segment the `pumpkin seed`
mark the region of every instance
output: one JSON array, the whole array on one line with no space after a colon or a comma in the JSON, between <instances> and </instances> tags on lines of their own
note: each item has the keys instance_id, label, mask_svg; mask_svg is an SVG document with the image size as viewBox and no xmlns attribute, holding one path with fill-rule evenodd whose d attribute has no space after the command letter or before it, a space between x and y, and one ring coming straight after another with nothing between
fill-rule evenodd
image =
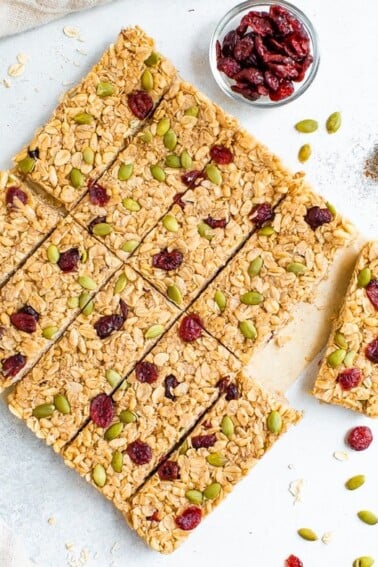
<instances>
[{"instance_id":1,"label":"pumpkin seed","mask_svg":"<svg viewBox=\"0 0 378 567\"><path fill-rule=\"evenodd\" d=\"M214 236L213 230L208 224L203 221L201 221L198 225L197 229L200 236L210 241L211 241Z\"/></svg>"},{"instance_id":2,"label":"pumpkin seed","mask_svg":"<svg viewBox=\"0 0 378 567\"><path fill-rule=\"evenodd\" d=\"M96 224L95 224L92 230L92 234L99 236L105 236L109 235L112 231L113 230L111 225L107 223L98 223Z\"/></svg>"},{"instance_id":3,"label":"pumpkin seed","mask_svg":"<svg viewBox=\"0 0 378 567\"><path fill-rule=\"evenodd\" d=\"M371 525L375 525L378 523L378 519L377 515L370 511L366 510L361 510L363 511L359 511L357 515L360 520L366 524Z\"/></svg>"},{"instance_id":4,"label":"pumpkin seed","mask_svg":"<svg viewBox=\"0 0 378 567\"><path fill-rule=\"evenodd\" d=\"M84 176L81 171L77 168L73 168L70 173L70 179L71 183L74 188L79 188L83 186L84 184Z\"/></svg>"},{"instance_id":5,"label":"pumpkin seed","mask_svg":"<svg viewBox=\"0 0 378 567\"><path fill-rule=\"evenodd\" d=\"M338 330L335 334L334 338L334 342L339 348L347 350L348 348L348 344L346 340L344 335L339 331Z\"/></svg>"},{"instance_id":6,"label":"pumpkin seed","mask_svg":"<svg viewBox=\"0 0 378 567\"><path fill-rule=\"evenodd\" d=\"M160 57L157 52L152 51L148 58L143 62L149 67L154 66L159 62L160 58Z\"/></svg>"},{"instance_id":7,"label":"pumpkin seed","mask_svg":"<svg viewBox=\"0 0 378 567\"><path fill-rule=\"evenodd\" d=\"M114 289L114 293L117 294L121 293L125 288L128 282L126 274L123 272L118 278L115 284Z\"/></svg>"},{"instance_id":8,"label":"pumpkin seed","mask_svg":"<svg viewBox=\"0 0 378 567\"><path fill-rule=\"evenodd\" d=\"M166 178L166 175L164 171L159 165L155 164L150 166L150 171L153 178L160 182L164 182Z\"/></svg>"},{"instance_id":9,"label":"pumpkin seed","mask_svg":"<svg viewBox=\"0 0 378 567\"><path fill-rule=\"evenodd\" d=\"M248 272L249 276L253 277L259 274L263 265L263 260L261 256L257 256L254 260L253 259L249 265L248 270Z\"/></svg>"},{"instance_id":10,"label":"pumpkin seed","mask_svg":"<svg viewBox=\"0 0 378 567\"><path fill-rule=\"evenodd\" d=\"M216 185L220 185L222 182L222 176L220 170L213 164L208 164L205 169L206 175L209 180Z\"/></svg>"},{"instance_id":11,"label":"pumpkin seed","mask_svg":"<svg viewBox=\"0 0 378 567\"><path fill-rule=\"evenodd\" d=\"M219 496L221 490L221 486L220 484L215 482L206 487L206 488L203 493L203 496L207 499L213 500Z\"/></svg>"},{"instance_id":12,"label":"pumpkin seed","mask_svg":"<svg viewBox=\"0 0 378 567\"><path fill-rule=\"evenodd\" d=\"M150 327L145 333L145 335L144 335L146 339L151 339L159 337L163 332L164 330L164 326L159 324L155 324Z\"/></svg>"},{"instance_id":13,"label":"pumpkin seed","mask_svg":"<svg viewBox=\"0 0 378 567\"><path fill-rule=\"evenodd\" d=\"M342 364L345 358L346 354L346 350L344 349L337 349L328 355L327 360L328 365L332 368L335 368Z\"/></svg>"},{"instance_id":14,"label":"pumpkin seed","mask_svg":"<svg viewBox=\"0 0 378 567\"><path fill-rule=\"evenodd\" d=\"M118 473L122 472L123 462L123 454L119 451L115 451L112 456L111 465L114 471Z\"/></svg>"},{"instance_id":15,"label":"pumpkin seed","mask_svg":"<svg viewBox=\"0 0 378 567\"><path fill-rule=\"evenodd\" d=\"M84 113L79 113L76 115L75 115L73 119L76 124L81 125L87 125L93 122L93 116L90 114L86 113L82 112Z\"/></svg>"},{"instance_id":16,"label":"pumpkin seed","mask_svg":"<svg viewBox=\"0 0 378 567\"><path fill-rule=\"evenodd\" d=\"M96 282L91 278L88 276L80 276L78 279L79 286L80 284L84 289L91 290L96 290L97 286Z\"/></svg>"},{"instance_id":17,"label":"pumpkin seed","mask_svg":"<svg viewBox=\"0 0 378 567\"><path fill-rule=\"evenodd\" d=\"M189 116L198 117L199 112L199 108L197 106L193 106L191 107L190 107L184 111L184 115Z\"/></svg>"},{"instance_id":18,"label":"pumpkin seed","mask_svg":"<svg viewBox=\"0 0 378 567\"><path fill-rule=\"evenodd\" d=\"M180 289L175 285L169 285L167 289L167 294L169 298L170 299L175 303L179 305L182 303L182 295Z\"/></svg>"},{"instance_id":19,"label":"pumpkin seed","mask_svg":"<svg viewBox=\"0 0 378 567\"><path fill-rule=\"evenodd\" d=\"M221 453L210 453L206 458L207 462L211 465L217 467L222 467L226 464L227 460Z\"/></svg>"},{"instance_id":20,"label":"pumpkin seed","mask_svg":"<svg viewBox=\"0 0 378 567\"><path fill-rule=\"evenodd\" d=\"M176 232L179 230L180 226L175 216L171 214L168 214L163 218L162 223L166 230L170 232Z\"/></svg>"},{"instance_id":21,"label":"pumpkin seed","mask_svg":"<svg viewBox=\"0 0 378 567\"><path fill-rule=\"evenodd\" d=\"M91 294L87 292L82 292L79 297L79 308L82 309L86 306L91 297Z\"/></svg>"},{"instance_id":22,"label":"pumpkin seed","mask_svg":"<svg viewBox=\"0 0 378 567\"><path fill-rule=\"evenodd\" d=\"M156 130L156 134L159 136L163 136L167 133L170 128L170 119L166 117L165 117L161 119L160 120L157 125Z\"/></svg>"},{"instance_id":23,"label":"pumpkin seed","mask_svg":"<svg viewBox=\"0 0 378 567\"><path fill-rule=\"evenodd\" d=\"M226 437L231 437L234 433L234 424L232 420L229 416L225 415L222 420L221 425L221 430Z\"/></svg>"},{"instance_id":24,"label":"pumpkin seed","mask_svg":"<svg viewBox=\"0 0 378 567\"><path fill-rule=\"evenodd\" d=\"M346 481L345 486L347 489L352 491L357 489L361 487L365 482L365 476L363 475L357 475L352 477Z\"/></svg>"},{"instance_id":25,"label":"pumpkin seed","mask_svg":"<svg viewBox=\"0 0 378 567\"><path fill-rule=\"evenodd\" d=\"M371 279L371 271L369 268L365 267L359 272L357 280L358 285L360 288L364 288L370 283Z\"/></svg>"},{"instance_id":26,"label":"pumpkin seed","mask_svg":"<svg viewBox=\"0 0 378 567\"><path fill-rule=\"evenodd\" d=\"M118 385L121 381L122 377L118 372L113 369L107 369L105 373L105 376L107 381L113 388Z\"/></svg>"},{"instance_id":27,"label":"pumpkin seed","mask_svg":"<svg viewBox=\"0 0 378 567\"><path fill-rule=\"evenodd\" d=\"M101 97L105 97L113 95L115 91L115 89L114 85L109 82L100 82L97 87L97 95Z\"/></svg>"},{"instance_id":28,"label":"pumpkin seed","mask_svg":"<svg viewBox=\"0 0 378 567\"><path fill-rule=\"evenodd\" d=\"M50 341L58 331L58 327L54 326L46 326L42 331L42 336Z\"/></svg>"},{"instance_id":29,"label":"pumpkin seed","mask_svg":"<svg viewBox=\"0 0 378 567\"><path fill-rule=\"evenodd\" d=\"M244 321L239 322L239 328L241 332L246 339L250 339L255 340L257 337L257 332L255 327L252 322L248 320L244 320Z\"/></svg>"},{"instance_id":30,"label":"pumpkin seed","mask_svg":"<svg viewBox=\"0 0 378 567\"><path fill-rule=\"evenodd\" d=\"M66 415L71 413L71 407L69 402L66 396L62 395L57 395L55 396L54 397L54 405L55 407L61 414Z\"/></svg>"},{"instance_id":31,"label":"pumpkin seed","mask_svg":"<svg viewBox=\"0 0 378 567\"><path fill-rule=\"evenodd\" d=\"M92 478L94 482L97 486L101 488L101 487L105 486L107 478L106 472L104 467L100 464L96 464L92 472Z\"/></svg>"},{"instance_id":32,"label":"pumpkin seed","mask_svg":"<svg viewBox=\"0 0 378 567\"><path fill-rule=\"evenodd\" d=\"M303 539L307 541L314 541L318 540L318 537L314 531L308 528L302 528L297 531L297 532L299 536Z\"/></svg>"},{"instance_id":33,"label":"pumpkin seed","mask_svg":"<svg viewBox=\"0 0 378 567\"><path fill-rule=\"evenodd\" d=\"M258 234L260 236L270 236L274 234L275 232L275 231L272 226L266 226L259 229Z\"/></svg>"},{"instance_id":34,"label":"pumpkin seed","mask_svg":"<svg viewBox=\"0 0 378 567\"><path fill-rule=\"evenodd\" d=\"M148 143L149 143L152 141L153 137L152 133L148 130L145 131L140 134L140 138L143 142Z\"/></svg>"},{"instance_id":35,"label":"pumpkin seed","mask_svg":"<svg viewBox=\"0 0 378 567\"><path fill-rule=\"evenodd\" d=\"M339 112L333 112L328 118L326 122L326 128L328 133L331 134L335 133L340 129L342 121L341 113Z\"/></svg>"},{"instance_id":36,"label":"pumpkin seed","mask_svg":"<svg viewBox=\"0 0 378 567\"><path fill-rule=\"evenodd\" d=\"M119 418L122 423L129 424L135 422L137 419L137 415L131 411L129 410L124 410L120 413Z\"/></svg>"},{"instance_id":37,"label":"pumpkin seed","mask_svg":"<svg viewBox=\"0 0 378 567\"><path fill-rule=\"evenodd\" d=\"M133 164L131 163L125 164L127 163L123 163L119 168L118 173L118 178L120 181L124 181L129 180L133 173Z\"/></svg>"},{"instance_id":38,"label":"pumpkin seed","mask_svg":"<svg viewBox=\"0 0 378 567\"><path fill-rule=\"evenodd\" d=\"M347 367L348 368L353 366L354 360L357 354L355 351L348 351L346 355L343 362L345 367Z\"/></svg>"},{"instance_id":39,"label":"pumpkin seed","mask_svg":"<svg viewBox=\"0 0 378 567\"><path fill-rule=\"evenodd\" d=\"M135 200L131 198L125 198L122 200L122 204L124 208L132 212L136 212L140 211L141 207L141 205Z\"/></svg>"},{"instance_id":40,"label":"pumpkin seed","mask_svg":"<svg viewBox=\"0 0 378 567\"><path fill-rule=\"evenodd\" d=\"M164 145L168 150L173 151L175 148L177 144L177 137L174 131L170 128L164 135Z\"/></svg>"},{"instance_id":41,"label":"pumpkin seed","mask_svg":"<svg viewBox=\"0 0 378 567\"><path fill-rule=\"evenodd\" d=\"M59 261L60 255L60 253L58 249L55 245L51 244L50 244L47 249L47 257L49 261L50 262L55 264Z\"/></svg>"},{"instance_id":42,"label":"pumpkin seed","mask_svg":"<svg viewBox=\"0 0 378 567\"><path fill-rule=\"evenodd\" d=\"M286 268L287 272L290 272L295 274L296 275L300 275L306 272L307 268L308 267L303 264L298 262L294 262L289 264L288 265Z\"/></svg>"},{"instance_id":43,"label":"pumpkin seed","mask_svg":"<svg viewBox=\"0 0 378 567\"><path fill-rule=\"evenodd\" d=\"M256 291L250 291L243 294L240 299L241 303L248 305L258 305L263 302L264 298L264 296L260 293Z\"/></svg>"},{"instance_id":44,"label":"pumpkin seed","mask_svg":"<svg viewBox=\"0 0 378 567\"><path fill-rule=\"evenodd\" d=\"M199 490L194 489L186 491L185 495L186 497L191 503L199 505L202 504L203 498L203 494Z\"/></svg>"},{"instance_id":45,"label":"pumpkin seed","mask_svg":"<svg viewBox=\"0 0 378 567\"><path fill-rule=\"evenodd\" d=\"M126 241L121 247L121 249L123 252L130 253L134 252L137 247L138 247L139 243L139 241L135 240L128 240L130 241Z\"/></svg>"},{"instance_id":46,"label":"pumpkin seed","mask_svg":"<svg viewBox=\"0 0 378 567\"><path fill-rule=\"evenodd\" d=\"M93 312L94 308L94 304L93 300L90 300L85 306L82 310L82 314L85 316L88 316Z\"/></svg>"},{"instance_id":47,"label":"pumpkin seed","mask_svg":"<svg viewBox=\"0 0 378 567\"><path fill-rule=\"evenodd\" d=\"M55 408L54 404L49 403L45 403L37 406L33 409L32 414L32 415L38 419L46 418L51 416L54 412Z\"/></svg>"},{"instance_id":48,"label":"pumpkin seed","mask_svg":"<svg viewBox=\"0 0 378 567\"><path fill-rule=\"evenodd\" d=\"M371 567L374 565L375 561L372 557L367 556L363 556L361 557L356 559L353 563L353 567Z\"/></svg>"},{"instance_id":49,"label":"pumpkin seed","mask_svg":"<svg viewBox=\"0 0 378 567\"><path fill-rule=\"evenodd\" d=\"M94 162L94 151L89 147L88 147L84 149L82 153L84 162L89 165L92 165Z\"/></svg>"},{"instance_id":50,"label":"pumpkin seed","mask_svg":"<svg viewBox=\"0 0 378 567\"><path fill-rule=\"evenodd\" d=\"M317 130L318 128L318 123L316 120L310 119L305 119L301 121L300 121L295 124L295 128L298 132L303 133L311 133Z\"/></svg>"},{"instance_id":51,"label":"pumpkin seed","mask_svg":"<svg viewBox=\"0 0 378 567\"><path fill-rule=\"evenodd\" d=\"M312 152L312 149L310 145L309 144L305 144L301 146L298 152L298 160L302 163L306 162L311 156Z\"/></svg>"},{"instance_id":52,"label":"pumpkin seed","mask_svg":"<svg viewBox=\"0 0 378 567\"><path fill-rule=\"evenodd\" d=\"M71 309L75 309L79 307L79 297L69 297L67 301L67 306Z\"/></svg>"},{"instance_id":53,"label":"pumpkin seed","mask_svg":"<svg viewBox=\"0 0 378 567\"><path fill-rule=\"evenodd\" d=\"M189 153L185 150L184 149L181 153L180 158L181 166L185 169L191 169L193 162L192 158Z\"/></svg>"},{"instance_id":54,"label":"pumpkin seed","mask_svg":"<svg viewBox=\"0 0 378 567\"><path fill-rule=\"evenodd\" d=\"M179 450L179 455L181 455L186 454L186 453L188 449L188 442L186 439L181 446Z\"/></svg>"},{"instance_id":55,"label":"pumpkin seed","mask_svg":"<svg viewBox=\"0 0 378 567\"><path fill-rule=\"evenodd\" d=\"M227 303L226 297L222 291L218 290L217 290L214 295L214 300L218 307L221 312L224 311L225 308Z\"/></svg>"},{"instance_id":56,"label":"pumpkin seed","mask_svg":"<svg viewBox=\"0 0 378 567\"><path fill-rule=\"evenodd\" d=\"M28 156L21 160L17 163L18 168L22 173L27 174L32 172L35 166L36 160Z\"/></svg>"},{"instance_id":57,"label":"pumpkin seed","mask_svg":"<svg viewBox=\"0 0 378 567\"><path fill-rule=\"evenodd\" d=\"M82 254L81 252L81 261L82 263L86 263L88 259L88 252L86 250L83 250Z\"/></svg>"},{"instance_id":58,"label":"pumpkin seed","mask_svg":"<svg viewBox=\"0 0 378 567\"><path fill-rule=\"evenodd\" d=\"M174 154L171 154L167 156L165 160L165 164L167 167L174 168L180 168L181 166L181 162L180 157Z\"/></svg>"},{"instance_id":59,"label":"pumpkin seed","mask_svg":"<svg viewBox=\"0 0 378 567\"><path fill-rule=\"evenodd\" d=\"M104 439L108 441L111 441L117 438L122 433L123 427L123 423L119 422L115 423L108 428L105 432L104 435Z\"/></svg>"},{"instance_id":60,"label":"pumpkin seed","mask_svg":"<svg viewBox=\"0 0 378 567\"><path fill-rule=\"evenodd\" d=\"M273 410L269 415L267 419L267 427L270 432L274 434L277 434L281 432L283 423L282 422L282 418L281 414L277 411Z\"/></svg>"},{"instance_id":61,"label":"pumpkin seed","mask_svg":"<svg viewBox=\"0 0 378 567\"><path fill-rule=\"evenodd\" d=\"M337 214L336 208L331 203L327 201L326 204L326 206L331 213L334 218Z\"/></svg>"},{"instance_id":62,"label":"pumpkin seed","mask_svg":"<svg viewBox=\"0 0 378 567\"><path fill-rule=\"evenodd\" d=\"M151 71L147 68L143 73L141 79L141 83L142 87L145 91L149 92L153 89L154 85L154 80Z\"/></svg>"}]
</instances>

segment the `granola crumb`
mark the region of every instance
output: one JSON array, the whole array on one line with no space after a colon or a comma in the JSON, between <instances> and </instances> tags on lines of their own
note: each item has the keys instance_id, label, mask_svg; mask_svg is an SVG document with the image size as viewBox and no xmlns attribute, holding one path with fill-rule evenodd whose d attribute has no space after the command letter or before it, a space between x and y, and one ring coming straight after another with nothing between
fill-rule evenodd
<instances>
[{"instance_id":1,"label":"granola crumb","mask_svg":"<svg viewBox=\"0 0 378 567\"><path fill-rule=\"evenodd\" d=\"M6 79L3 79L2 81L2 85L3 84L5 88L11 88L11 86L12 86L10 81Z\"/></svg>"},{"instance_id":2,"label":"granola crumb","mask_svg":"<svg viewBox=\"0 0 378 567\"><path fill-rule=\"evenodd\" d=\"M84 56L87 56L88 54L88 53L85 49L81 48L77 48L76 51L80 54Z\"/></svg>"},{"instance_id":3,"label":"granola crumb","mask_svg":"<svg viewBox=\"0 0 378 567\"><path fill-rule=\"evenodd\" d=\"M25 70L25 65L20 63L16 63L8 67L8 75L12 77L17 77L23 74Z\"/></svg>"},{"instance_id":4,"label":"granola crumb","mask_svg":"<svg viewBox=\"0 0 378 567\"><path fill-rule=\"evenodd\" d=\"M329 531L330 532L325 532L321 538L321 540L323 543L327 545L333 541L334 536L333 532Z\"/></svg>"},{"instance_id":5,"label":"granola crumb","mask_svg":"<svg viewBox=\"0 0 378 567\"><path fill-rule=\"evenodd\" d=\"M296 480L291 482L289 486L289 491L294 498L294 505L300 503L302 500L304 486L304 482L305 483L303 479L298 479Z\"/></svg>"},{"instance_id":6,"label":"granola crumb","mask_svg":"<svg viewBox=\"0 0 378 567\"><path fill-rule=\"evenodd\" d=\"M347 452L343 451L337 451L333 453L333 456L336 460L341 461L345 461L349 459L349 456Z\"/></svg>"},{"instance_id":7,"label":"granola crumb","mask_svg":"<svg viewBox=\"0 0 378 567\"><path fill-rule=\"evenodd\" d=\"M66 542L65 544L65 548L69 551L73 551L74 548L74 544L69 542Z\"/></svg>"},{"instance_id":8,"label":"granola crumb","mask_svg":"<svg viewBox=\"0 0 378 567\"><path fill-rule=\"evenodd\" d=\"M276 345L280 348L282 347L289 342L292 338L290 335L278 335L275 339L275 341Z\"/></svg>"},{"instance_id":9,"label":"granola crumb","mask_svg":"<svg viewBox=\"0 0 378 567\"><path fill-rule=\"evenodd\" d=\"M78 27L65 26L63 29L63 33L68 37L74 39L78 39L80 35L80 31Z\"/></svg>"},{"instance_id":10,"label":"granola crumb","mask_svg":"<svg viewBox=\"0 0 378 567\"><path fill-rule=\"evenodd\" d=\"M56 520L54 516L52 516L48 518L48 524L52 526L56 524Z\"/></svg>"},{"instance_id":11,"label":"granola crumb","mask_svg":"<svg viewBox=\"0 0 378 567\"><path fill-rule=\"evenodd\" d=\"M293 470L295 467L295 465L290 463L288 466L289 471L290 470Z\"/></svg>"},{"instance_id":12,"label":"granola crumb","mask_svg":"<svg viewBox=\"0 0 378 567\"><path fill-rule=\"evenodd\" d=\"M113 554L119 550L120 546L119 542L115 542L112 547L110 553Z\"/></svg>"},{"instance_id":13,"label":"granola crumb","mask_svg":"<svg viewBox=\"0 0 378 567\"><path fill-rule=\"evenodd\" d=\"M16 58L17 58L17 60L20 64L25 65L29 60L29 56L27 54L23 53L19 53Z\"/></svg>"}]
</instances>

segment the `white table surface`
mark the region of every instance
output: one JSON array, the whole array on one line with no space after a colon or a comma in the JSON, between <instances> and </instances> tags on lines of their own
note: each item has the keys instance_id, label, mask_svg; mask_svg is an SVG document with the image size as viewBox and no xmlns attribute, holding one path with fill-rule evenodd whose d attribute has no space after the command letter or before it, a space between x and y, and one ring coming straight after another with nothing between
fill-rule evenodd
<instances>
[{"instance_id":1,"label":"white table surface","mask_svg":"<svg viewBox=\"0 0 378 567\"><path fill-rule=\"evenodd\" d=\"M82 553L89 555L86 565L102 567L192 567L194 563L199 567L250 566L281 567L290 552L300 556L306 567L348 567L360 555L375 555L378 564L378 528L362 524L356 517L357 510L368 508L378 512L378 485L377 478L378 424L340 408L322 405L307 395L317 369L316 361L288 393L291 404L305 412L303 421L281 440L217 511L208 518L173 556L164 557L149 551L124 523L119 513L77 474L66 468L58 457L7 411L4 400L0 399L0 515L16 531L31 557L41 567L63 567ZM89 69L122 26L139 24L156 39L159 50L170 57L185 78L193 82L214 100L239 118L243 125L278 154L293 168L299 168L296 155L300 144L311 141L315 157L305 166L315 187L371 237L377 237L378 184L366 180L362 174L364 159L377 141L378 111L377 37L378 3L374 0L351 4L340 0L326 1L297 0L296 4L313 20L320 36L321 62L317 78L306 94L294 103L272 110L250 108L227 99L220 91L211 76L207 54L211 34L219 18L235 3L231 0L119 0L106 6L65 18L42 28L0 41L0 79L5 78L8 66L15 62L17 53L23 52L31 56L24 75L11 81L11 89L0 84L0 167L8 167L13 154L30 139L35 128L48 118L64 88L62 83L75 82ZM350 452L348 461L340 462L333 457L334 451L345 451L344 435L352 426L369 423L377 438L368 451L361 453ZM326 532L333 532L333 538L330 544L305 542L296 535L296 529L305 526L313 528L321 536ZM295 132L292 125L301 118L316 117L322 126L316 134L306 137ZM327 115L336 110L343 111L343 127L336 135L328 136L323 127ZM366 486L353 493L344 490L344 480L357 473L367 474ZM295 505L288 490L289 482L304 478L303 501ZM85 43L67 38L61 31L64 25L79 26ZM66 548L66 543L74 545L70 553ZM85 49L89 55L85 56L76 50ZM52 516L56 525L47 523Z\"/></svg>"}]
</instances>

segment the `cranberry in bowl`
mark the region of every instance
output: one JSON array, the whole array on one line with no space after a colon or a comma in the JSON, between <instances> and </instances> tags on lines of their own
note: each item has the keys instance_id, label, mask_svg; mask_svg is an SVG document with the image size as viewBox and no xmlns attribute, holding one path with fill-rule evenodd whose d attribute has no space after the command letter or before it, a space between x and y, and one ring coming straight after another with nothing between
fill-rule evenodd
<instances>
[{"instance_id":1,"label":"cranberry in bowl","mask_svg":"<svg viewBox=\"0 0 378 567\"><path fill-rule=\"evenodd\" d=\"M306 91L316 76L319 64L319 53L317 35L311 22L304 13L293 5L283 0L248 0L232 8L219 22L211 39L209 56L211 68L216 81L225 94L239 101L245 102L253 106L270 107L282 105L296 99Z\"/></svg>"}]
</instances>

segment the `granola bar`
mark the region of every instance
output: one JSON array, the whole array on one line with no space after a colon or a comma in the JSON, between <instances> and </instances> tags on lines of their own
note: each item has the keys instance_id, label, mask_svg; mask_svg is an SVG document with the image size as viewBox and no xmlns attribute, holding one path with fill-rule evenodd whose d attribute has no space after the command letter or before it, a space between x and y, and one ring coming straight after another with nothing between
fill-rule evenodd
<instances>
[{"instance_id":1,"label":"granola bar","mask_svg":"<svg viewBox=\"0 0 378 567\"><path fill-rule=\"evenodd\" d=\"M65 95L47 124L38 130L28 147L23 149L15 158L19 170L25 174L28 180L36 183L70 209L86 191L86 181L89 177L96 178L108 167L126 143L127 138L135 134L144 119L158 102L175 76L175 69L164 57L156 56L152 66L148 59L152 52L154 43L139 27L122 30L115 44L110 46L100 60L82 81Z\"/></svg>"},{"instance_id":2,"label":"granola bar","mask_svg":"<svg viewBox=\"0 0 378 567\"><path fill-rule=\"evenodd\" d=\"M121 262L90 235L84 233L79 225L68 216L63 220L46 240L0 290L0 295L2 336L0 346L0 358L2 366L0 377L0 388L6 387L13 381L22 377L68 326L88 300L106 281L119 266Z\"/></svg>"},{"instance_id":3,"label":"granola bar","mask_svg":"<svg viewBox=\"0 0 378 567\"><path fill-rule=\"evenodd\" d=\"M232 388L232 378L241 367L236 358L205 332L193 342L183 342L179 335L181 318L127 378L128 389L116 391L113 397L115 403L113 419L106 429L99 426L93 421L86 426L64 452L66 463L99 488L121 511L125 511L126 500L143 482L151 471L189 429L218 396L218 382L227 375ZM99 469L106 476L103 484L97 476Z\"/></svg>"},{"instance_id":4,"label":"granola bar","mask_svg":"<svg viewBox=\"0 0 378 567\"><path fill-rule=\"evenodd\" d=\"M378 242L369 242L362 250L358 260L340 312L334 324L322 364L313 389L313 394L322 401L339 405L365 414L370 417L378 417Z\"/></svg>"},{"instance_id":5,"label":"granola bar","mask_svg":"<svg viewBox=\"0 0 378 567\"><path fill-rule=\"evenodd\" d=\"M18 179L6 171L0 171L0 286L34 250L43 240L60 219L57 212L44 203Z\"/></svg>"},{"instance_id":6,"label":"granola bar","mask_svg":"<svg viewBox=\"0 0 378 567\"><path fill-rule=\"evenodd\" d=\"M111 167L103 175L73 211L75 218L85 227L96 233L95 224L102 222L108 224L107 234L97 236L124 261L143 238L156 224L161 217L171 206L175 195L186 191L185 178L189 171L201 171L209 160L209 149L218 139L221 133L222 137L232 139L237 122L225 115L221 109L212 103L191 85L178 78L166 94L152 117L146 124L144 130L133 139Z\"/></svg>"},{"instance_id":7,"label":"granola bar","mask_svg":"<svg viewBox=\"0 0 378 567\"><path fill-rule=\"evenodd\" d=\"M337 252L351 243L355 235L354 227L339 215L330 212L322 198L311 191L305 184L290 192L274 211L274 218L253 234L224 270L213 281L195 303L193 308L200 314L205 328L246 364L257 347L269 341L272 337L289 319L294 306L300 302L312 301L313 293L322 279L326 277ZM324 224L311 226L311 211L321 210L325 220Z\"/></svg>"},{"instance_id":8,"label":"granola bar","mask_svg":"<svg viewBox=\"0 0 378 567\"><path fill-rule=\"evenodd\" d=\"M286 403L261 389L255 382L241 373L239 380L240 398L228 401L223 395L204 416L201 421L190 434L180 449L169 455L168 460L162 463L157 471L129 501L126 517L129 523L150 547L162 553L169 553L175 550L189 534L226 496L243 476L245 476L264 454L289 427L300 419L300 414L286 405Z\"/></svg>"},{"instance_id":9,"label":"granola bar","mask_svg":"<svg viewBox=\"0 0 378 567\"><path fill-rule=\"evenodd\" d=\"M125 266L123 270L117 272L107 284L95 297L68 329L59 341L50 349L33 369L17 386L14 392L9 398L10 409L16 415L25 420L27 425L58 452L75 435L89 417L91 401L98 395L109 395L142 356L151 348L178 313L177 309L152 288L129 267ZM56 396L64 397L70 410L64 413L51 407L51 414L43 418L36 408L40 408L42 404L53 405Z\"/></svg>"}]
</instances>

